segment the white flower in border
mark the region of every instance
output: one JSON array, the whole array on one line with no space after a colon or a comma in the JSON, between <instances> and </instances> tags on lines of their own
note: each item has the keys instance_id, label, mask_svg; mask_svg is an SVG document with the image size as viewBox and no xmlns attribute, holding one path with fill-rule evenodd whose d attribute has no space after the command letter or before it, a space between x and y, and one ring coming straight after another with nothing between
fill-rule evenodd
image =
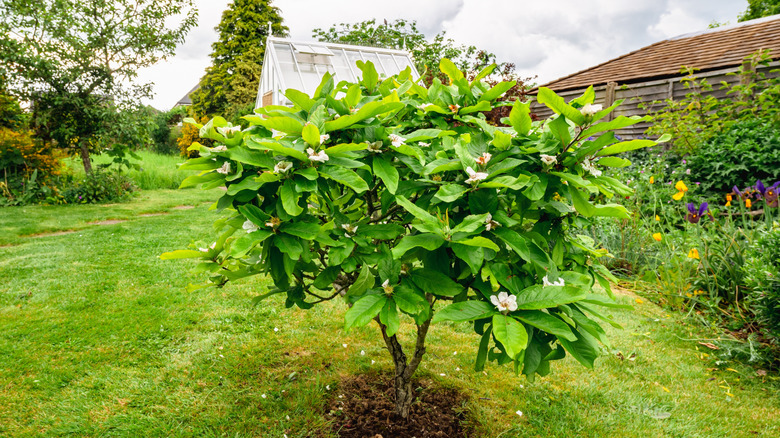
<instances>
[{"instance_id":1,"label":"white flower in border","mask_svg":"<svg viewBox=\"0 0 780 438\"><path fill-rule=\"evenodd\" d=\"M345 236L346 237L350 237L356 233L358 229L358 225L342 224L342 228L346 231Z\"/></svg>"},{"instance_id":2,"label":"white flower in border","mask_svg":"<svg viewBox=\"0 0 780 438\"><path fill-rule=\"evenodd\" d=\"M517 297L506 292L500 292L497 297L495 294L490 297L491 303L496 306L498 310L502 312L509 311L515 311L518 307L517 302Z\"/></svg>"},{"instance_id":3,"label":"white flower in border","mask_svg":"<svg viewBox=\"0 0 780 438\"><path fill-rule=\"evenodd\" d=\"M592 116L599 112L600 111L602 111L603 107L601 104L585 104L580 110L581 114L585 116Z\"/></svg>"},{"instance_id":4,"label":"white flower in border","mask_svg":"<svg viewBox=\"0 0 780 438\"><path fill-rule=\"evenodd\" d=\"M330 137L329 134L324 134L320 135L320 142L321 144L324 143L329 140Z\"/></svg>"},{"instance_id":5,"label":"white flower in border","mask_svg":"<svg viewBox=\"0 0 780 438\"><path fill-rule=\"evenodd\" d=\"M319 152L315 154L314 149L310 148L307 148L307 153L309 154L308 158L312 161L319 162L324 162L329 160L329 156L323 151L319 151Z\"/></svg>"},{"instance_id":6,"label":"white flower in border","mask_svg":"<svg viewBox=\"0 0 780 438\"><path fill-rule=\"evenodd\" d=\"M487 164L493 156L491 154L486 152L487 153L484 153L479 157L476 160L477 163L483 166Z\"/></svg>"},{"instance_id":7,"label":"white flower in border","mask_svg":"<svg viewBox=\"0 0 780 438\"><path fill-rule=\"evenodd\" d=\"M394 147L398 147L401 145L405 144L405 138L395 134L389 134L389 136L388 137Z\"/></svg>"},{"instance_id":8,"label":"white flower in border","mask_svg":"<svg viewBox=\"0 0 780 438\"><path fill-rule=\"evenodd\" d=\"M486 231L490 231L500 226L500 223L497 222L493 220L491 213L487 213L487 216L485 220Z\"/></svg>"},{"instance_id":9,"label":"white flower in border","mask_svg":"<svg viewBox=\"0 0 780 438\"><path fill-rule=\"evenodd\" d=\"M273 172L276 173L285 173L289 171L292 167L292 162L282 161L275 164Z\"/></svg>"},{"instance_id":10,"label":"white flower in border","mask_svg":"<svg viewBox=\"0 0 780 438\"><path fill-rule=\"evenodd\" d=\"M229 137L231 135L236 132L240 132L242 129L240 125L239 126L221 127L217 128L218 132L222 133L225 137Z\"/></svg>"},{"instance_id":11,"label":"white flower in border","mask_svg":"<svg viewBox=\"0 0 780 438\"><path fill-rule=\"evenodd\" d=\"M227 151L227 147L224 145L219 145L214 147L210 150L213 152L223 152Z\"/></svg>"},{"instance_id":12,"label":"white flower in border","mask_svg":"<svg viewBox=\"0 0 780 438\"><path fill-rule=\"evenodd\" d=\"M584 170L592 174L593 176L598 177L602 175L602 171L596 168L594 164L592 163L587 159L586 159L582 162L582 166Z\"/></svg>"},{"instance_id":13,"label":"white flower in border","mask_svg":"<svg viewBox=\"0 0 780 438\"><path fill-rule=\"evenodd\" d=\"M428 103L424 103L420 105L417 107L421 110L425 111L426 108L433 105L434 104Z\"/></svg>"},{"instance_id":14,"label":"white flower in border","mask_svg":"<svg viewBox=\"0 0 780 438\"><path fill-rule=\"evenodd\" d=\"M246 232L250 233L258 230L259 228L258 226L249 220L246 220L242 226L242 227Z\"/></svg>"},{"instance_id":15,"label":"white flower in border","mask_svg":"<svg viewBox=\"0 0 780 438\"><path fill-rule=\"evenodd\" d=\"M547 165L552 165L556 163L557 163L557 157L549 155L543 154L540 155L540 156L543 163Z\"/></svg>"},{"instance_id":16,"label":"white flower in border","mask_svg":"<svg viewBox=\"0 0 780 438\"><path fill-rule=\"evenodd\" d=\"M565 282L563 278L559 278L558 280L554 282L550 282L548 276L544 276L546 277L543 277L543 285L544 287L549 286L565 286Z\"/></svg>"},{"instance_id":17,"label":"white flower in border","mask_svg":"<svg viewBox=\"0 0 780 438\"><path fill-rule=\"evenodd\" d=\"M428 147L432 144L425 142L418 142L418 146L423 147Z\"/></svg>"},{"instance_id":18,"label":"white flower in border","mask_svg":"<svg viewBox=\"0 0 780 438\"><path fill-rule=\"evenodd\" d=\"M374 153L378 153L382 151L383 142L381 141L378 141L374 142L367 142L368 147L367 148L368 151Z\"/></svg>"},{"instance_id":19,"label":"white flower in border","mask_svg":"<svg viewBox=\"0 0 780 438\"><path fill-rule=\"evenodd\" d=\"M467 167L466 172L469 176L469 178L464 182L469 183L475 183L482 180L486 179L488 176L488 174L484 172L475 172L471 167Z\"/></svg>"},{"instance_id":20,"label":"white flower in border","mask_svg":"<svg viewBox=\"0 0 780 438\"><path fill-rule=\"evenodd\" d=\"M230 162L225 162L222 167L216 170L217 172L221 174L228 175L231 171L231 167Z\"/></svg>"}]
</instances>

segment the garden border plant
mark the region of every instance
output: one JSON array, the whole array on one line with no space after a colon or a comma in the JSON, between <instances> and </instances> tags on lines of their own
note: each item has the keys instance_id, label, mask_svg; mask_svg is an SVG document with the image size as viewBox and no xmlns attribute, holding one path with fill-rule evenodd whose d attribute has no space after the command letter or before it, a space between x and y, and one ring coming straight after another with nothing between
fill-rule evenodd
<instances>
[{"instance_id":1,"label":"garden border plant","mask_svg":"<svg viewBox=\"0 0 780 438\"><path fill-rule=\"evenodd\" d=\"M244 130L218 117L199 127L201 137L215 141L215 147L192 144L201 154L181 167L203 171L185 180L182 186L227 187L214 207L228 215L215 223L216 239L162 255L163 259L200 258L195 272L206 273L214 286L256 275L269 275L275 285L255 301L277 294L286 295L286 306L307 309L329 300L342 299L347 303L346 330L376 321L395 365L395 414L405 419L415 395L410 381L426 353L426 336L431 324L444 321L471 322L480 340L474 368L480 371L488 360L511 365L529 379L549 373L551 361L570 355L587 367L592 367L602 344L608 342L596 318L616 325L596 307L631 307L614 302L610 289L611 274L597 259L608 254L581 232L597 216L628 218L624 206L591 202L592 194L629 196L631 189L616 179L603 175L597 166L624 166L629 163L615 154L657 144L650 140L618 141L612 131L642 121L641 117L620 117L600 123L620 102L606 109L594 104L594 89L568 103L549 89L540 88L537 99L557 113L547 123L533 123L527 103L515 102L503 128L487 124L482 113L505 104L498 99L515 83L503 81L489 88L483 81L496 66L487 67L471 81L446 58L440 65L450 84L435 79L429 88L419 85L408 70L381 81L372 63L357 62L363 76L358 84L337 83L327 73L312 97L291 88L285 94L294 107L267 106L256 110L258 115L245 117L250 126ZM397 334L412 327L401 320L414 322L415 342L410 351L401 344Z\"/></svg>"}]
</instances>

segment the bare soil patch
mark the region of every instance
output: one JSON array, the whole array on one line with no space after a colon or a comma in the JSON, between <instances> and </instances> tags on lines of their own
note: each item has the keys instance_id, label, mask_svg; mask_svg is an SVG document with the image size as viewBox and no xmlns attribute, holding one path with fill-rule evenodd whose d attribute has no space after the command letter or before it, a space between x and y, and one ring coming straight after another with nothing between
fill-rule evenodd
<instances>
[{"instance_id":1,"label":"bare soil patch","mask_svg":"<svg viewBox=\"0 0 780 438\"><path fill-rule=\"evenodd\" d=\"M138 217L151 217L167 215L169 213L165 212L155 212L151 213L147 213L139 214Z\"/></svg>"},{"instance_id":2,"label":"bare soil patch","mask_svg":"<svg viewBox=\"0 0 780 438\"><path fill-rule=\"evenodd\" d=\"M112 219L109 220L97 221L87 223L90 225L111 225L126 222L126 220Z\"/></svg>"},{"instance_id":3,"label":"bare soil patch","mask_svg":"<svg viewBox=\"0 0 780 438\"><path fill-rule=\"evenodd\" d=\"M390 376L374 374L349 376L342 380L329 403L328 409L333 431L343 438L460 438L466 436L460 421L464 420L463 407L467 397L456 390L438 386L429 379L419 379L413 384L418 395L412 406L408 420L393 416L394 390Z\"/></svg>"},{"instance_id":4,"label":"bare soil patch","mask_svg":"<svg viewBox=\"0 0 780 438\"><path fill-rule=\"evenodd\" d=\"M194 208L194 206L190 205L182 205L178 206L172 207L172 209L177 210L186 210Z\"/></svg>"},{"instance_id":5,"label":"bare soil patch","mask_svg":"<svg viewBox=\"0 0 780 438\"><path fill-rule=\"evenodd\" d=\"M21 236L23 237L36 238L41 238L45 237L65 235L74 233L78 231L79 230L60 230L62 231L46 232L38 233L25 236Z\"/></svg>"}]
</instances>

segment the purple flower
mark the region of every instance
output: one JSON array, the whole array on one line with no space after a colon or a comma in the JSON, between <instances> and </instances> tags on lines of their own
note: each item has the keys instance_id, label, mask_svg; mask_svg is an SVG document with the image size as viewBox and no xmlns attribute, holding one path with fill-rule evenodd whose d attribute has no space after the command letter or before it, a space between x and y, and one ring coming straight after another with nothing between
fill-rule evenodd
<instances>
[{"instance_id":1,"label":"purple flower","mask_svg":"<svg viewBox=\"0 0 780 438\"><path fill-rule=\"evenodd\" d=\"M684 158L682 161L683 166L684 165L688 163L687 162Z\"/></svg>"},{"instance_id":2,"label":"purple flower","mask_svg":"<svg viewBox=\"0 0 780 438\"><path fill-rule=\"evenodd\" d=\"M695 224L699 222L704 212L708 210L708 203L704 202L697 209L695 203L688 203L687 205L688 213L685 218L689 223Z\"/></svg>"},{"instance_id":3,"label":"purple flower","mask_svg":"<svg viewBox=\"0 0 780 438\"><path fill-rule=\"evenodd\" d=\"M760 180L756 183L756 189L761 195L765 200L767 206L772 207L778 207L778 190L780 187L780 181L775 182L772 186L764 187Z\"/></svg>"}]
</instances>

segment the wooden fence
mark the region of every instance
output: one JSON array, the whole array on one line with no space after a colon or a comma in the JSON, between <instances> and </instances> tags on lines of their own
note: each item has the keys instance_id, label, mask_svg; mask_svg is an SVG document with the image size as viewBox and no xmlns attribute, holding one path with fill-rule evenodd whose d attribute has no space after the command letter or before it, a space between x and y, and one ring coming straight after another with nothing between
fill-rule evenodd
<instances>
[{"instance_id":1,"label":"wooden fence","mask_svg":"<svg viewBox=\"0 0 780 438\"><path fill-rule=\"evenodd\" d=\"M670 98L678 101L693 90L680 80L686 76L676 77L622 85L614 82L594 87L596 96L595 103L604 105L605 108L620 99L624 99L623 103L614 111L610 117L622 116L646 115L649 109L655 110L661 108L665 105L663 101ZM712 90L703 94L723 98L727 96L727 90L722 87L722 83L734 85L745 79L741 75L733 74L739 70L736 66L730 68L704 72L698 72L694 75L698 80L705 79L712 86ZM649 126L649 122L643 122L620 130L615 133L625 139L634 139L642 136ZM552 111L545 106L533 101L531 105L531 112L541 119L545 119L552 115ZM767 66L760 66L758 70L768 78L777 77L778 73L769 71L779 68L780 62L776 61ZM581 95L585 88L555 92L568 101Z\"/></svg>"}]
</instances>

